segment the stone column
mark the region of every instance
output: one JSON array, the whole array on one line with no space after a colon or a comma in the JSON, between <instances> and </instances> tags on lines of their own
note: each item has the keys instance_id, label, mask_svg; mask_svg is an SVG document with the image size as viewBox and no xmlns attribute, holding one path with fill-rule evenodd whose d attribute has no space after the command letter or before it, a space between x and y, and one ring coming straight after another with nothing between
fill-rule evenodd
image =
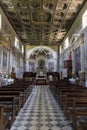
<instances>
[{"instance_id":1,"label":"stone column","mask_svg":"<svg viewBox=\"0 0 87 130\"><path fill-rule=\"evenodd\" d=\"M84 33L84 59L85 63L84 64L85 76L85 85L87 88L87 29Z\"/></svg>"},{"instance_id":2,"label":"stone column","mask_svg":"<svg viewBox=\"0 0 87 130\"><path fill-rule=\"evenodd\" d=\"M59 47L58 45L57 56L57 70L59 73Z\"/></svg>"},{"instance_id":3,"label":"stone column","mask_svg":"<svg viewBox=\"0 0 87 130\"><path fill-rule=\"evenodd\" d=\"M84 72L84 44L82 42L80 46L81 56L81 71Z\"/></svg>"},{"instance_id":4,"label":"stone column","mask_svg":"<svg viewBox=\"0 0 87 130\"><path fill-rule=\"evenodd\" d=\"M75 76L75 70L76 72L75 65L75 52L73 47L72 49L72 76Z\"/></svg>"},{"instance_id":5,"label":"stone column","mask_svg":"<svg viewBox=\"0 0 87 130\"><path fill-rule=\"evenodd\" d=\"M85 86L85 76L84 65L85 61L84 52L84 44L83 37L81 37L80 46L81 58L81 72L79 72L80 84L80 85Z\"/></svg>"},{"instance_id":6,"label":"stone column","mask_svg":"<svg viewBox=\"0 0 87 130\"><path fill-rule=\"evenodd\" d=\"M24 44L24 71L26 71L26 46Z\"/></svg>"}]
</instances>

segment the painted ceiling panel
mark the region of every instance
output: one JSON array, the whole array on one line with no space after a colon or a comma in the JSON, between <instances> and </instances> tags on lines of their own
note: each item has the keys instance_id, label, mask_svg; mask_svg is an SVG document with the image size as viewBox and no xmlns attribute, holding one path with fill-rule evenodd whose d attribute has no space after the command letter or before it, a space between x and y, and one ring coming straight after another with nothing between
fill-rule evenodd
<instances>
[{"instance_id":1,"label":"painted ceiling panel","mask_svg":"<svg viewBox=\"0 0 87 130\"><path fill-rule=\"evenodd\" d=\"M84 4L85 4L86 0L0 0L0 5L7 16L10 22L18 35L22 41L24 45L42 45L40 44L46 45L50 45L54 46L59 44L64 38L69 30L78 13Z\"/></svg>"}]
</instances>

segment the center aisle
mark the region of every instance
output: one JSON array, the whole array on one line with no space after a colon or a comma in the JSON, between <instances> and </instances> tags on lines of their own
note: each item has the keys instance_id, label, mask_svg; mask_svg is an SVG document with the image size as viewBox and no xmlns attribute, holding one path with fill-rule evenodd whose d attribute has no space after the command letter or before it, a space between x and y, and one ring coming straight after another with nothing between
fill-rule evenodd
<instances>
[{"instance_id":1,"label":"center aisle","mask_svg":"<svg viewBox=\"0 0 87 130\"><path fill-rule=\"evenodd\" d=\"M15 121L11 129L9 130L73 130L70 124L64 115L62 110L61 109L59 105L56 101L51 93L48 85L43 85L39 86L35 86L33 90L33 91L28 99L25 104L23 108L19 113L19 115L17 116Z\"/></svg>"}]
</instances>

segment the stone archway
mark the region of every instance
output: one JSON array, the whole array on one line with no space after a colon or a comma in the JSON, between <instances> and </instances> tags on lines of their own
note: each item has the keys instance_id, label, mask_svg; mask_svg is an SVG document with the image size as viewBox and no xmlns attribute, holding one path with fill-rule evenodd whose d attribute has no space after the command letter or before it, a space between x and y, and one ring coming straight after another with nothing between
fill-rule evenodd
<instances>
[{"instance_id":1,"label":"stone archway","mask_svg":"<svg viewBox=\"0 0 87 130\"><path fill-rule=\"evenodd\" d=\"M57 69L57 59L56 61L57 57L57 52L50 48L51 47L41 46L37 46L39 47L35 47L33 48L28 50L26 54L26 66L29 66L29 63L27 62L33 62L35 65L35 71L38 72L41 70L42 71L45 73L48 71L49 71L49 64L52 63L54 64L54 69L51 71L56 71ZM27 68L26 70L28 70Z\"/></svg>"}]
</instances>

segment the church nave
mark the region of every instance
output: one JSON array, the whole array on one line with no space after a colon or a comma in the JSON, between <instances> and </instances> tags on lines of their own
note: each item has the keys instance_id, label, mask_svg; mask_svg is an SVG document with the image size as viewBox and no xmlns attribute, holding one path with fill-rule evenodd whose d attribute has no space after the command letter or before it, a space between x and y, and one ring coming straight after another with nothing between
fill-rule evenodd
<instances>
[{"instance_id":1,"label":"church nave","mask_svg":"<svg viewBox=\"0 0 87 130\"><path fill-rule=\"evenodd\" d=\"M64 115L64 114L60 106L55 99L52 94L50 90L48 85L40 85L42 86L37 85L39 86L34 86L33 90L31 94L27 100L24 106L21 110L16 118L16 119L14 123L10 130L73 130L73 129L70 124L70 123Z\"/></svg>"}]
</instances>

